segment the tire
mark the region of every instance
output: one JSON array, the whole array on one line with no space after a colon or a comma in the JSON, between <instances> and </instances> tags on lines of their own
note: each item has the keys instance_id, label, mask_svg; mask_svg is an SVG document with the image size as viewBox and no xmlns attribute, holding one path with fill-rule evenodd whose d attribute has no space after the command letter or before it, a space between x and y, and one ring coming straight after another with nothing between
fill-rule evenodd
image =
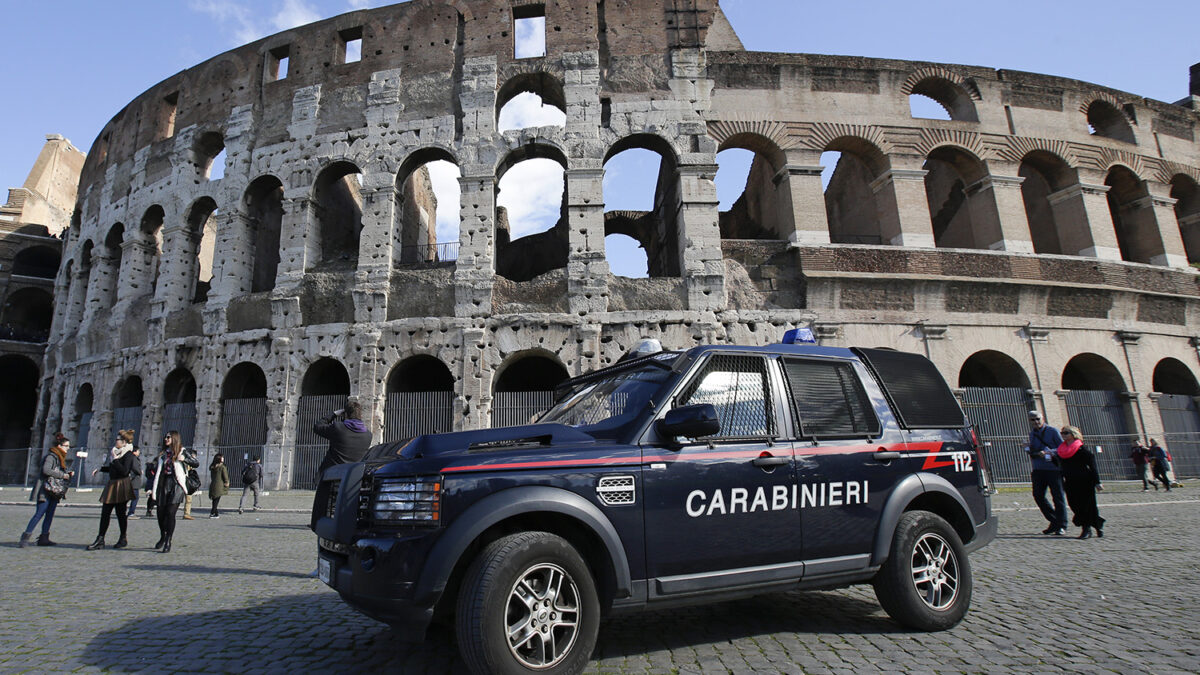
<instances>
[{"instance_id":1,"label":"tire","mask_svg":"<svg viewBox=\"0 0 1200 675\"><path fill-rule=\"evenodd\" d=\"M902 515L895 530L889 557L874 579L873 584L877 598L888 615L904 626L923 631L939 631L953 627L964 617L969 608L973 585L973 579L969 561L957 532L941 517L927 511L910 511Z\"/></svg>"},{"instance_id":2,"label":"tire","mask_svg":"<svg viewBox=\"0 0 1200 675\"><path fill-rule=\"evenodd\" d=\"M472 563L466 573L457 602L457 637L461 655L472 672L481 675L491 673L511 674L546 673L554 675L580 673L586 666L596 643L600 616L600 606L593 577L587 563L565 539L546 532L523 532L504 537L488 545Z\"/></svg>"}]
</instances>

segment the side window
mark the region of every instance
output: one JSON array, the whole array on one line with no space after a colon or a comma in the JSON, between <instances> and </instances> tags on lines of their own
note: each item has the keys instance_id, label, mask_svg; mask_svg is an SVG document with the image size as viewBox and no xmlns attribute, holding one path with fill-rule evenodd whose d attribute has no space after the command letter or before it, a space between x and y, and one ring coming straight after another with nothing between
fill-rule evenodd
<instances>
[{"instance_id":1,"label":"side window","mask_svg":"<svg viewBox=\"0 0 1200 675\"><path fill-rule=\"evenodd\" d=\"M714 438L737 437L772 437L776 435L774 414L767 382L765 363L761 357L748 355L718 354L708 360L703 369L685 388L677 401L677 406L711 403L716 409L721 425L720 431Z\"/></svg>"},{"instance_id":2,"label":"side window","mask_svg":"<svg viewBox=\"0 0 1200 675\"><path fill-rule=\"evenodd\" d=\"M802 436L806 438L862 437L878 434L880 426L870 401L851 363L784 358L782 362Z\"/></svg>"}]
</instances>

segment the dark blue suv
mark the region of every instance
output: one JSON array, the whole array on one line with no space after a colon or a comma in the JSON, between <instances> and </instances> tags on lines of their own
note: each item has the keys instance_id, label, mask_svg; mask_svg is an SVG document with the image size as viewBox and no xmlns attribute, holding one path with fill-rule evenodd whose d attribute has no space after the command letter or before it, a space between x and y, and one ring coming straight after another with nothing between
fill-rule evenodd
<instances>
[{"instance_id":1,"label":"dark blue suv","mask_svg":"<svg viewBox=\"0 0 1200 675\"><path fill-rule=\"evenodd\" d=\"M843 349L791 344L760 347L707 346L634 358L565 382L554 407L528 426L431 435L374 447L364 462L333 467L323 475L314 504L312 528L319 537L319 576L355 608L419 641L434 619L453 620L464 659L474 672L580 672L589 661L602 616L626 611L701 603L763 593L872 583L882 607L898 622L919 630L941 630L955 625L968 610L973 584L967 553L987 544L997 531L983 459L960 406L933 364L922 356L882 349Z\"/></svg>"}]
</instances>

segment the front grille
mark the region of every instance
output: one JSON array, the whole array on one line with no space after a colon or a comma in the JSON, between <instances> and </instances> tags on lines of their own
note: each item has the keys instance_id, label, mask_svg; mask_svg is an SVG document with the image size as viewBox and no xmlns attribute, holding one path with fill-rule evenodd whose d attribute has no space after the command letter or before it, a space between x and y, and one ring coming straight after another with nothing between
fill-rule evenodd
<instances>
[{"instance_id":1,"label":"front grille","mask_svg":"<svg viewBox=\"0 0 1200 675\"><path fill-rule=\"evenodd\" d=\"M339 493L340 481L328 481L329 491L325 507L325 515L328 517L333 518L336 512Z\"/></svg>"},{"instance_id":2,"label":"front grille","mask_svg":"<svg viewBox=\"0 0 1200 675\"><path fill-rule=\"evenodd\" d=\"M621 476L607 476L600 478L597 487L597 494L602 503L609 506L629 505L636 502L636 490L633 476L623 475Z\"/></svg>"}]
</instances>

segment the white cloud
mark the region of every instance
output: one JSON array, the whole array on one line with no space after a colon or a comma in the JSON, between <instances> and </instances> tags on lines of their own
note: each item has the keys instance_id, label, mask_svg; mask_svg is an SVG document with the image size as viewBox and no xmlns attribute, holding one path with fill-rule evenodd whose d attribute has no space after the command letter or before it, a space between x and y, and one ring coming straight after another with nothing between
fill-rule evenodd
<instances>
[{"instance_id":1,"label":"white cloud","mask_svg":"<svg viewBox=\"0 0 1200 675\"><path fill-rule=\"evenodd\" d=\"M497 205L507 209L512 239L550 229L559 221L564 187L563 168L554 160L538 158L519 163L506 172L500 182L500 192L497 198Z\"/></svg>"},{"instance_id":2,"label":"white cloud","mask_svg":"<svg viewBox=\"0 0 1200 675\"><path fill-rule=\"evenodd\" d=\"M529 92L523 92L514 97L502 107L498 118L497 125L499 131L520 129L543 126L565 126L566 116L564 112L553 106L544 104L542 98L536 94Z\"/></svg>"},{"instance_id":3,"label":"white cloud","mask_svg":"<svg viewBox=\"0 0 1200 675\"><path fill-rule=\"evenodd\" d=\"M437 200L436 226L438 243L459 241L459 230L461 193L458 179L461 175L458 167L450 162L442 160L438 160L425 165L429 172L433 190Z\"/></svg>"},{"instance_id":4,"label":"white cloud","mask_svg":"<svg viewBox=\"0 0 1200 675\"><path fill-rule=\"evenodd\" d=\"M303 0L283 0L282 6L272 19L272 24L277 31L283 31L320 20L322 16L309 4Z\"/></svg>"},{"instance_id":5,"label":"white cloud","mask_svg":"<svg viewBox=\"0 0 1200 675\"><path fill-rule=\"evenodd\" d=\"M192 0L189 6L192 10L207 14L212 17L230 31L235 44L240 45L256 40L265 35L265 29L255 21L255 12L250 8L235 0Z\"/></svg>"},{"instance_id":6,"label":"white cloud","mask_svg":"<svg viewBox=\"0 0 1200 675\"><path fill-rule=\"evenodd\" d=\"M546 56L545 37L545 16L516 20L514 31L514 58L525 58Z\"/></svg>"}]
</instances>

